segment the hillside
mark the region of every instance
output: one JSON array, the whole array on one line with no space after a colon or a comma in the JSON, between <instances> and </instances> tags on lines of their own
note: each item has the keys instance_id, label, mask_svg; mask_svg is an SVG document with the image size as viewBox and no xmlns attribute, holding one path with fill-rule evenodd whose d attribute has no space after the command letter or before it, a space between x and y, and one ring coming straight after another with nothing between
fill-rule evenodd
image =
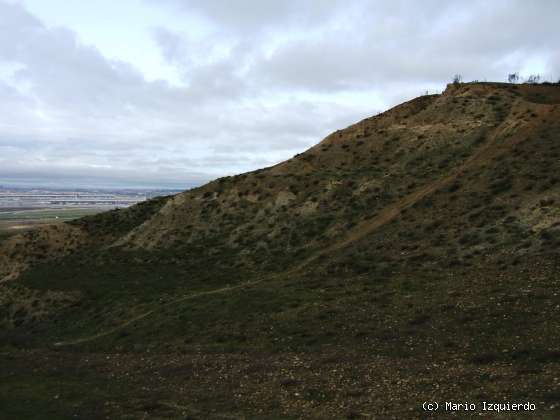
<instances>
[{"instance_id":1,"label":"hillside","mask_svg":"<svg viewBox=\"0 0 560 420\"><path fill-rule=\"evenodd\" d=\"M307 151L273 167L218 180L180 194L30 232L0 241L0 413L6 418L24 418L39 410L53 417L105 418L339 418L413 418L422 416L422 401L530 401L537 405L536 413L506 413L505 417L557 418L560 413L560 354L558 277L560 264L560 85L470 83L448 86L443 94L420 97L333 133ZM91 390L84 396L75 386Z\"/></svg>"}]
</instances>

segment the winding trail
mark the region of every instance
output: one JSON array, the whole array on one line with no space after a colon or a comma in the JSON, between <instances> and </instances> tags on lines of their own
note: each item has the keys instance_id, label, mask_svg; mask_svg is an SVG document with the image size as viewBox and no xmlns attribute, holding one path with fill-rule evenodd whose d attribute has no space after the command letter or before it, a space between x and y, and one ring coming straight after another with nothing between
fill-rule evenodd
<instances>
[{"instance_id":1,"label":"winding trail","mask_svg":"<svg viewBox=\"0 0 560 420\"><path fill-rule=\"evenodd\" d=\"M180 297L167 302L148 311L142 313L116 326L93 335L84 337L77 339L57 342L52 345L57 347L76 345L92 341L112 334L119 331L128 326L151 315L153 313L166 307L175 305L179 303L198 298L204 296L224 293L239 289L253 286L269 278L263 278L256 281L243 283L238 285L221 288Z\"/></svg>"}]
</instances>

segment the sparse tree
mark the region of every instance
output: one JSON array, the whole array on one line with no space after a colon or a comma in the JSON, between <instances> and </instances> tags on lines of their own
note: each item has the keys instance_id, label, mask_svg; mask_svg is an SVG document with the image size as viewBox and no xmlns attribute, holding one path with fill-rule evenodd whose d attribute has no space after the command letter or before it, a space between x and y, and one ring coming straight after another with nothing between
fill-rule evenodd
<instances>
[{"instance_id":1,"label":"sparse tree","mask_svg":"<svg viewBox=\"0 0 560 420\"><path fill-rule=\"evenodd\" d=\"M460 85L458 84L462 83L462 75L458 74L455 74L453 78L453 84L456 85Z\"/></svg>"},{"instance_id":2,"label":"sparse tree","mask_svg":"<svg viewBox=\"0 0 560 420\"><path fill-rule=\"evenodd\" d=\"M533 74L535 75L530 75L527 80L527 83L534 84L535 84L539 83L541 76L538 74Z\"/></svg>"},{"instance_id":3,"label":"sparse tree","mask_svg":"<svg viewBox=\"0 0 560 420\"><path fill-rule=\"evenodd\" d=\"M519 75L517 72L508 75L508 82L511 83L517 83L519 80Z\"/></svg>"}]
</instances>

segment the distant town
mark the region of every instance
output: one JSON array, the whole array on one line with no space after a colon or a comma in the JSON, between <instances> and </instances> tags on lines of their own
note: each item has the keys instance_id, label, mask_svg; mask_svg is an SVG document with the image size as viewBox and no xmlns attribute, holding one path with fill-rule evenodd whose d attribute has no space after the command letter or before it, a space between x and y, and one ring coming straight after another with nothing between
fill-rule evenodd
<instances>
[{"instance_id":1,"label":"distant town","mask_svg":"<svg viewBox=\"0 0 560 420\"><path fill-rule=\"evenodd\" d=\"M0 186L0 241L12 235L44 225L59 223L109 210L127 207L154 197L175 194L179 190L154 190L123 189L113 190L89 189L64 189L30 188Z\"/></svg>"},{"instance_id":2,"label":"distant town","mask_svg":"<svg viewBox=\"0 0 560 420\"><path fill-rule=\"evenodd\" d=\"M0 211L21 210L73 208L78 209L110 209L127 207L153 197L174 194L179 190L148 190L126 189L113 190L83 189L67 189L17 188L0 186Z\"/></svg>"}]
</instances>

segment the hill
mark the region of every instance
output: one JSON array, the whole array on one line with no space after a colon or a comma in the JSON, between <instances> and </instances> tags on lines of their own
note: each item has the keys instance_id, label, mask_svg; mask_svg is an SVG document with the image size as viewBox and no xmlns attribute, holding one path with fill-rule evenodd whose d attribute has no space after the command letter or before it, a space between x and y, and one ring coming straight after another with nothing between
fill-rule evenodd
<instances>
[{"instance_id":1,"label":"hill","mask_svg":"<svg viewBox=\"0 0 560 420\"><path fill-rule=\"evenodd\" d=\"M0 356L0 409L6 418L22 418L39 410L60 419L77 413L80 418L95 418L101 406L103 416L166 418L413 418L423 416L423 401L534 402L538 418L556 418L560 412L558 385L560 355L558 286L560 229L560 85L450 84L443 94L420 97L334 133L310 149L276 166L211 182L193 190L9 238L0 243L0 316L2 352ZM86 396L75 388L89 389Z\"/></svg>"}]
</instances>

